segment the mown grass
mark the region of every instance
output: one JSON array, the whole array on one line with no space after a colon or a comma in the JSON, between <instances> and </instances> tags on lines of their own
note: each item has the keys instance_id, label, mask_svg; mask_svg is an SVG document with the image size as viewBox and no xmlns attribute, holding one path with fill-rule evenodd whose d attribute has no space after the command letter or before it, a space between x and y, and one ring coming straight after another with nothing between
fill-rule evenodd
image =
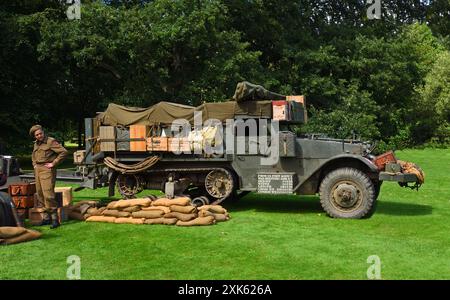
<instances>
[{"instance_id":1,"label":"mown grass","mask_svg":"<svg viewBox=\"0 0 450 300\"><path fill-rule=\"evenodd\" d=\"M396 153L400 159L417 162L426 172L426 182L419 192L401 188L395 183L383 184L376 213L370 219L356 220L345 220L331 219L324 214L317 197L249 195L237 203L225 204L233 218L229 221L212 226L183 228L175 226L111 224L89 223L70 221L57 230L37 227L44 234L40 240L0 248L0 279L65 279L68 266L67 256L78 255L81 259L81 279L367 279L368 257L376 254L381 260L381 279L450 279L450 150L403 150ZM74 194L75 200L90 199L105 199L107 194L105 188L94 191L84 190Z\"/></svg>"}]
</instances>

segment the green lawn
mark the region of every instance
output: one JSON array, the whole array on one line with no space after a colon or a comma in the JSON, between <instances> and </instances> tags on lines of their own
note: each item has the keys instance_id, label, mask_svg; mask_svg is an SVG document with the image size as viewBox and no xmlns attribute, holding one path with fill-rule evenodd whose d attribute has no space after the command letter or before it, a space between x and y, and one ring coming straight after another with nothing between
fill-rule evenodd
<instances>
[{"instance_id":1,"label":"green lawn","mask_svg":"<svg viewBox=\"0 0 450 300\"><path fill-rule=\"evenodd\" d=\"M381 279L450 279L450 150L409 150L396 152L399 159L417 162L426 171L426 182L419 192L401 188L395 183L383 184L376 213L370 219L358 220L338 220L327 217L322 211L317 197L282 196L276 197L251 194L234 205L225 204L233 217L230 221L211 226L186 228L160 225L127 225L92 223L69 221L57 230L37 227L43 234L43 238L32 242L0 248L0 279L65 279L68 266L66 260L69 255L78 255L81 259L81 279L367 279L368 257L376 254L381 260ZM74 194L76 200L105 198L108 193L105 189L93 191L84 190Z\"/></svg>"}]
</instances>

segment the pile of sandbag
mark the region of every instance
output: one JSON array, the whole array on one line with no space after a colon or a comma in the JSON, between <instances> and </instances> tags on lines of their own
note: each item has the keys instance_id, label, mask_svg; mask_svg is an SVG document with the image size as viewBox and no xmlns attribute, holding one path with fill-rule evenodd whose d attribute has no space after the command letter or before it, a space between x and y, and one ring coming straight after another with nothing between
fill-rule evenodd
<instances>
[{"instance_id":1,"label":"pile of sandbag","mask_svg":"<svg viewBox=\"0 0 450 300\"><path fill-rule=\"evenodd\" d=\"M40 238L42 234L41 233L37 231L31 230L21 227L0 227L0 245L8 245L13 244L30 241L33 240Z\"/></svg>"},{"instance_id":2,"label":"pile of sandbag","mask_svg":"<svg viewBox=\"0 0 450 300\"><path fill-rule=\"evenodd\" d=\"M104 210L107 208L105 207L98 207L102 204L99 202L94 200L90 200L88 201L80 201L75 204L67 206L68 216L69 219L76 220L84 221L91 216L98 214L98 210Z\"/></svg>"},{"instance_id":3,"label":"pile of sandbag","mask_svg":"<svg viewBox=\"0 0 450 300\"><path fill-rule=\"evenodd\" d=\"M228 221L230 217L226 209L218 205L206 205L198 208L191 205L191 201L189 197L178 197L173 199L161 198L154 200L143 198L127 200L120 200L111 202L105 207L85 210L84 218L87 214L86 222L103 222L121 224L159 224L185 226L212 225L220 221Z\"/></svg>"}]
</instances>

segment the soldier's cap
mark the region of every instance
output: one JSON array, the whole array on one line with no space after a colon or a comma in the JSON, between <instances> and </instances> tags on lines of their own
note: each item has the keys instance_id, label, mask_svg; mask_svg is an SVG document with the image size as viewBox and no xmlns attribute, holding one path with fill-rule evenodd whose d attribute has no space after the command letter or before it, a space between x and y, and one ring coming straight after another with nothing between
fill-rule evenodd
<instances>
[{"instance_id":1,"label":"soldier's cap","mask_svg":"<svg viewBox=\"0 0 450 300\"><path fill-rule=\"evenodd\" d=\"M32 126L29 132L29 134L33 139L34 137L34 135L35 131L39 130L43 130L42 126L40 125L36 125Z\"/></svg>"}]
</instances>

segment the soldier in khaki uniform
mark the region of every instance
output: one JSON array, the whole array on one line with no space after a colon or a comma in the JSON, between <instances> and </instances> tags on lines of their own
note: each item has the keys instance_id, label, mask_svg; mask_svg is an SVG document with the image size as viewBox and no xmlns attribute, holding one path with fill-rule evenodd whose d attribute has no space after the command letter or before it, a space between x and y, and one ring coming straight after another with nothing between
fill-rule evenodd
<instances>
[{"instance_id":1,"label":"soldier in khaki uniform","mask_svg":"<svg viewBox=\"0 0 450 300\"><path fill-rule=\"evenodd\" d=\"M56 166L67 156L68 152L64 147L53 138L46 136L41 126L39 125L34 125L30 130L30 136L35 138L34 148L32 155L32 162L35 173L36 189L39 201L43 207L45 207L48 219L44 220L42 225L51 224L52 229L60 226L57 214L57 205L54 192L56 177Z\"/></svg>"}]
</instances>

